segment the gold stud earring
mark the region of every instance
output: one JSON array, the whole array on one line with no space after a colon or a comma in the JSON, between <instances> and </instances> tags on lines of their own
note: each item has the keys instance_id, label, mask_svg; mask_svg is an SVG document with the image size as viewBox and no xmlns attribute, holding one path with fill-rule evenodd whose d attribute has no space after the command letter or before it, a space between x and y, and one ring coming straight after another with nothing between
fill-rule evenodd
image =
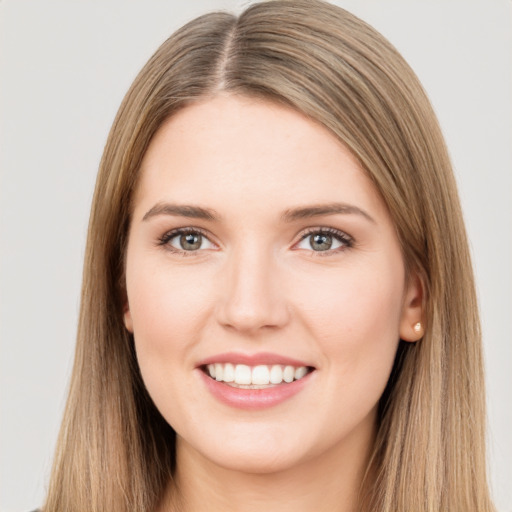
<instances>
[{"instance_id":1,"label":"gold stud earring","mask_svg":"<svg viewBox=\"0 0 512 512\"><path fill-rule=\"evenodd\" d=\"M417 322L414 326L413 329L417 335L418 334L422 331L422 326L421 322Z\"/></svg>"}]
</instances>

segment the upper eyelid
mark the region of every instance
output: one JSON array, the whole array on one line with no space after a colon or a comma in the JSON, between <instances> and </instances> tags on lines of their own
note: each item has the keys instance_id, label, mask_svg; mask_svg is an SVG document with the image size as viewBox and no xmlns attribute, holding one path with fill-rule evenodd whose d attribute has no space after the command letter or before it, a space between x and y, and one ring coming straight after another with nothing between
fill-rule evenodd
<instances>
[{"instance_id":1,"label":"upper eyelid","mask_svg":"<svg viewBox=\"0 0 512 512\"><path fill-rule=\"evenodd\" d=\"M158 237L159 243L167 243L168 241L176 236L187 233L196 233L206 238L213 244L217 246L220 246L219 242L213 236L210 232L201 228L193 226L186 226L172 229L165 231L162 235Z\"/></svg>"},{"instance_id":2,"label":"upper eyelid","mask_svg":"<svg viewBox=\"0 0 512 512\"><path fill-rule=\"evenodd\" d=\"M160 238L176 236L177 235L185 233L197 233L202 235L210 239L212 236L208 231L202 228L193 226L187 226L183 227L175 228L165 231Z\"/></svg>"},{"instance_id":3,"label":"upper eyelid","mask_svg":"<svg viewBox=\"0 0 512 512\"><path fill-rule=\"evenodd\" d=\"M301 231L297 236L300 236L299 241L300 241L309 236L316 233L327 233L331 235L337 235L343 238L348 239L352 241L354 240L353 236L342 230L330 227L325 227L318 226L316 227L311 227Z\"/></svg>"}]
</instances>

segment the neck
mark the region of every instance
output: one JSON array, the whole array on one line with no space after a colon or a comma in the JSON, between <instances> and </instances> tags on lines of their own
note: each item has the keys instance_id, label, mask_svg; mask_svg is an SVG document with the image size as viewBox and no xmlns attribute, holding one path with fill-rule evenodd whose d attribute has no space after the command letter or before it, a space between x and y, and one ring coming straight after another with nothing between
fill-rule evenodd
<instances>
[{"instance_id":1,"label":"neck","mask_svg":"<svg viewBox=\"0 0 512 512\"><path fill-rule=\"evenodd\" d=\"M281 471L266 473L249 473L222 467L205 458L181 438L177 438L177 468L172 487L170 484L158 512L191 512L201 510L207 510L229 512L254 512L264 510L268 512L354 512L359 509L358 504L363 480L370 456L370 449L373 444L374 429L365 436L359 435L340 446Z\"/></svg>"}]
</instances>

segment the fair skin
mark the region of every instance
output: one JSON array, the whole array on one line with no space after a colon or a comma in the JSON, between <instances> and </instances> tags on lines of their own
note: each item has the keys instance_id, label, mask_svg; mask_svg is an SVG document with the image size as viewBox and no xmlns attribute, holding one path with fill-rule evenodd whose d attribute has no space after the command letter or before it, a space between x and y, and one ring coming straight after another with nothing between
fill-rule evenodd
<instances>
[{"instance_id":1,"label":"fair skin","mask_svg":"<svg viewBox=\"0 0 512 512\"><path fill-rule=\"evenodd\" d=\"M155 135L144 158L135 199L126 257L127 302L124 319L128 331L133 332L139 365L146 386L158 409L177 433L177 467L175 479L184 511L353 511L375 434L377 404L390 374L399 338L414 342L419 336L412 326L421 319L421 289L416 278L406 279L402 255L391 218L379 194L348 150L324 128L290 109L257 99L222 95L190 105L166 122ZM254 384L250 387L209 377L208 363L217 362L224 373L228 363L248 366L300 370L294 383Z\"/></svg>"}]
</instances>

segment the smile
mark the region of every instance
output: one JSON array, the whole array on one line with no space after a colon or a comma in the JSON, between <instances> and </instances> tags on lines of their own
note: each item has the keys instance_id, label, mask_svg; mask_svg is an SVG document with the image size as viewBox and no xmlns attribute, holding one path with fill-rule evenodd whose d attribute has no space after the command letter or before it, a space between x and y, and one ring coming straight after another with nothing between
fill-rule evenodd
<instances>
[{"instance_id":1,"label":"smile","mask_svg":"<svg viewBox=\"0 0 512 512\"><path fill-rule=\"evenodd\" d=\"M246 389L264 389L265 387L279 385L283 383L291 383L304 377L313 369L305 366L279 365L263 365L251 366L243 364L221 363L209 364L204 368L209 376L217 381L226 383L231 386Z\"/></svg>"},{"instance_id":2,"label":"smile","mask_svg":"<svg viewBox=\"0 0 512 512\"><path fill-rule=\"evenodd\" d=\"M299 393L312 381L316 373L316 368L301 361L273 354L264 353L249 355L227 353L218 355L203 361L198 365L199 375L205 386L215 399L228 406L240 409L253 410L266 409L287 401Z\"/></svg>"}]
</instances>

